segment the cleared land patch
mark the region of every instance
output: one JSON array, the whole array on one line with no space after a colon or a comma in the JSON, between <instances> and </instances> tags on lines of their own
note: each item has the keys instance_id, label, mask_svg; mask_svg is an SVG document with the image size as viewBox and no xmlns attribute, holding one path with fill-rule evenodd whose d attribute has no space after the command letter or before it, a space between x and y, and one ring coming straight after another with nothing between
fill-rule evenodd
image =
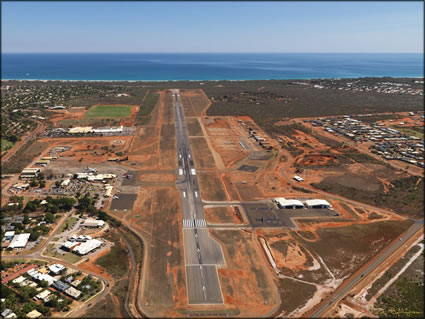
<instances>
[{"instance_id":1,"label":"cleared land patch","mask_svg":"<svg viewBox=\"0 0 425 319\"><path fill-rule=\"evenodd\" d=\"M314 242L304 241L299 235L297 239L310 251L320 256L329 268L336 278L342 278L351 274L390 243L393 240L411 226L412 222L408 220L402 221L387 221L338 227L318 229L316 232L320 240Z\"/></svg>"},{"instance_id":2,"label":"cleared land patch","mask_svg":"<svg viewBox=\"0 0 425 319\"><path fill-rule=\"evenodd\" d=\"M214 230L210 232L222 245L223 251L225 255L226 267L219 269L219 274L224 300L224 302L230 306L239 308L241 316L247 315L254 316L261 316L266 314L276 306L277 298L273 283L266 273L268 271L265 267L265 261L256 248L256 244L253 240L252 233L247 231L232 230L220 231Z\"/></svg>"},{"instance_id":3,"label":"cleared land patch","mask_svg":"<svg viewBox=\"0 0 425 319\"><path fill-rule=\"evenodd\" d=\"M242 224L243 222L240 212L239 208L237 213L234 208L230 207L211 207L209 208L204 208L204 212L206 219L208 223L225 224Z\"/></svg>"},{"instance_id":4,"label":"cleared land patch","mask_svg":"<svg viewBox=\"0 0 425 319\"><path fill-rule=\"evenodd\" d=\"M184 277L183 260L183 248L181 242L181 210L179 202L179 195L176 189L161 188L156 191L153 198L152 217L151 243L150 247L146 247L149 251L148 253L150 257L146 266L147 274L144 295L144 301L148 303L147 310L163 317L170 308L176 307L176 302L182 306L186 306L186 286Z\"/></svg>"},{"instance_id":5,"label":"cleared land patch","mask_svg":"<svg viewBox=\"0 0 425 319\"><path fill-rule=\"evenodd\" d=\"M31 141L27 147L23 147L17 151L13 157L2 167L2 173L4 174L15 173L19 173L28 165L33 161L34 157L40 155L45 150L48 145L47 143L38 141Z\"/></svg>"},{"instance_id":6,"label":"cleared land patch","mask_svg":"<svg viewBox=\"0 0 425 319\"><path fill-rule=\"evenodd\" d=\"M199 138L190 138L190 142L192 147L195 164L196 168L201 169L207 169L216 168L215 162L207 143L205 139L206 138L202 138L198 137Z\"/></svg>"},{"instance_id":7,"label":"cleared land patch","mask_svg":"<svg viewBox=\"0 0 425 319\"><path fill-rule=\"evenodd\" d=\"M367 188L366 181L365 179L362 184L364 188L350 186L339 183L337 185L335 179L326 178L319 183L312 183L311 185L327 192L337 194L351 199L361 201L379 207L392 209L398 213L415 218L419 218L423 217L424 203L424 195L423 191L424 187L424 182L422 177L412 176L411 177L401 178L391 181L392 187L389 188L388 192L384 192L382 185L378 191L372 191Z\"/></svg>"},{"instance_id":8,"label":"cleared land patch","mask_svg":"<svg viewBox=\"0 0 425 319\"><path fill-rule=\"evenodd\" d=\"M186 119L186 123L189 137L190 136L203 136L203 133L197 118L190 118Z\"/></svg>"},{"instance_id":9,"label":"cleared land patch","mask_svg":"<svg viewBox=\"0 0 425 319\"><path fill-rule=\"evenodd\" d=\"M215 173L199 173L198 175L201 193L201 195L204 200L217 201L223 201L227 200L223 185L221 181Z\"/></svg>"}]
</instances>

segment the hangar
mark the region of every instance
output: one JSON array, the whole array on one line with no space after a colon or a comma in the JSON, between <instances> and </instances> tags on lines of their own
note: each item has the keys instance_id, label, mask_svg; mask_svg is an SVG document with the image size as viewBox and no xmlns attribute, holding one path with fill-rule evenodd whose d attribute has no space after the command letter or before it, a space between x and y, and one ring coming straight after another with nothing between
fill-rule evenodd
<instances>
[{"instance_id":1,"label":"hangar","mask_svg":"<svg viewBox=\"0 0 425 319\"><path fill-rule=\"evenodd\" d=\"M328 209L332 208L331 204L325 200L319 199L313 199L311 200L306 200L305 203L307 207L307 208L314 209Z\"/></svg>"},{"instance_id":2,"label":"hangar","mask_svg":"<svg viewBox=\"0 0 425 319\"><path fill-rule=\"evenodd\" d=\"M39 169L41 168L24 168L20 175L20 178L33 178L37 177L41 170Z\"/></svg>"},{"instance_id":3,"label":"hangar","mask_svg":"<svg viewBox=\"0 0 425 319\"><path fill-rule=\"evenodd\" d=\"M275 202L276 202L278 207L282 209L301 209L305 208L302 202L298 200L294 199L286 199L282 197L278 198L275 198Z\"/></svg>"}]
</instances>

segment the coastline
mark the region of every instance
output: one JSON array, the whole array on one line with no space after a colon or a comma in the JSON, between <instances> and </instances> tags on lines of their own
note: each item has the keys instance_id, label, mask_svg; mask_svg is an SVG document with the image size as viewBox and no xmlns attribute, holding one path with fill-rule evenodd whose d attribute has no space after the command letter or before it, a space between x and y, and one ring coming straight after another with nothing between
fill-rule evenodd
<instances>
[{"instance_id":1,"label":"coastline","mask_svg":"<svg viewBox=\"0 0 425 319\"><path fill-rule=\"evenodd\" d=\"M373 79L386 79L390 78L397 79L424 79L425 77L424 75L420 76L373 76L351 77L330 77L297 78L287 78L255 79L235 79L231 80L227 79L220 79L210 80L203 79L193 80L189 79L175 80L114 80L105 80L71 79L18 79L1 79L1 81L6 82L10 81L31 82L95 82L124 82L135 83L139 82L143 83L156 82L202 82L235 82L258 81L288 81L311 80L336 80L359 79L364 79L368 78Z\"/></svg>"}]
</instances>

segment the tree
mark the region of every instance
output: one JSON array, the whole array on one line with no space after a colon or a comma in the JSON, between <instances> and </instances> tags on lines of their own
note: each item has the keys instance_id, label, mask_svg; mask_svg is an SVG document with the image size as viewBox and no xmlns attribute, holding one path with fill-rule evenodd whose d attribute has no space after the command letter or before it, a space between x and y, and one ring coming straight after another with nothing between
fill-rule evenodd
<instances>
[{"instance_id":1,"label":"tree","mask_svg":"<svg viewBox=\"0 0 425 319\"><path fill-rule=\"evenodd\" d=\"M48 211L53 214L56 214L58 211L58 207L55 205L49 205Z\"/></svg>"},{"instance_id":2,"label":"tree","mask_svg":"<svg viewBox=\"0 0 425 319\"><path fill-rule=\"evenodd\" d=\"M44 180L42 180L41 182L40 180L39 188L45 188L46 185Z\"/></svg>"},{"instance_id":3,"label":"tree","mask_svg":"<svg viewBox=\"0 0 425 319\"><path fill-rule=\"evenodd\" d=\"M38 182L34 179L33 179L30 184L31 187L34 187L38 186Z\"/></svg>"},{"instance_id":4,"label":"tree","mask_svg":"<svg viewBox=\"0 0 425 319\"><path fill-rule=\"evenodd\" d=\"M45 219L46 223L51 224L55 221L55 218L53 214L51 213L47 213L44 218L44 221Z\"/></svg>"},{"instance_id":5,"label":"tree","mask_svg":"<svg viewBox=\"0 0 425 319\"><path fill-rule=\"evenodd\" d=\"M58 180L55 182L55 186L57 187L61 187L60 186L62 182Z\"/></svg>"},{"instance_id":6,"label":"tree","mask_svg":"<svg viewBox=\"0 0 425 319\"><path fill-rule=\"evenodd\" d=\"M29 225L30 221L28 215L24 215L23 224L27 225L28 223Z\"/></svg>"},{"instance_id":7,"label":"tree","mask_svg":"<svg viewBox=\"0 0 425 319\"><path fill-rule=\"evenodd\" d=\"M11 135L6 138L10 141L10 142L15 143L19 140L18 139L15 135Z\"/></svg>"},{"instance_id":8,"label":"tree","mask_svg":"<svg viewBox=\"0 0 425 319\"><path fill-rule=\"evenodd\" d=\"M32 201L30 202L28 202L26 206L24 212L25 210L28 211L35 212L37 209L37 205Z\"/></svg>"},{"instance_id":9,"label":"tree","mask_svg":"<svg viewBox=\"0 0 425 319\"><path fill-rule=\"evenodd\" d=\"M31 231L30 234L29 241L35 241L39 238L41 234L40 231Z\"/></svg>"},{"instance_id":10,"label":"tree","mask_svg":"<svg viewBox=\"0 0 425 319\"><path fill-rule=\"evenodd\" d=\"M108 219L108 215L103 211L99 210L98 213L98 218L104 221L106 221Z\"/></svg>"},{"instance_id":11,"label":"tree","mask_svg":"<svg viewBox=\"0 0 425 319\"><path fill-rule=\"evenodd\" d=\"M44 280L41 280L39 284L39 286L43 288L47 288L48 286L48 282Z\"/></svg>"}]
</instances>

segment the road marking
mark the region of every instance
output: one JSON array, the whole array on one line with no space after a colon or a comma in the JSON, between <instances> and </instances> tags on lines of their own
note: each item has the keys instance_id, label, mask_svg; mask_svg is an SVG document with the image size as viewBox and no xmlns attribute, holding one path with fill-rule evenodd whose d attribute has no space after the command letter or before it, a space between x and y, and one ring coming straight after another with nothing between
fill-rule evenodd
<instances>
[{"instance_id":1,"label":"road marking","mask_svg":"<svg viewBox=\"0 0 425 319\"><path fill-rule=\"evenodd\" d=\"M191 219L183 219L183 228L194 228L194 221Z\"/></svg>"},{"instance_id":2,"label":"road marking","mask_svg":"<svg viewBox=\"0 0 425 319\"><path fill-rule=\"evenodd\" d=\"M206 228L207 224L205 219L195 219L195 224L196 228Z\"/></svg>"}]
</instances>

